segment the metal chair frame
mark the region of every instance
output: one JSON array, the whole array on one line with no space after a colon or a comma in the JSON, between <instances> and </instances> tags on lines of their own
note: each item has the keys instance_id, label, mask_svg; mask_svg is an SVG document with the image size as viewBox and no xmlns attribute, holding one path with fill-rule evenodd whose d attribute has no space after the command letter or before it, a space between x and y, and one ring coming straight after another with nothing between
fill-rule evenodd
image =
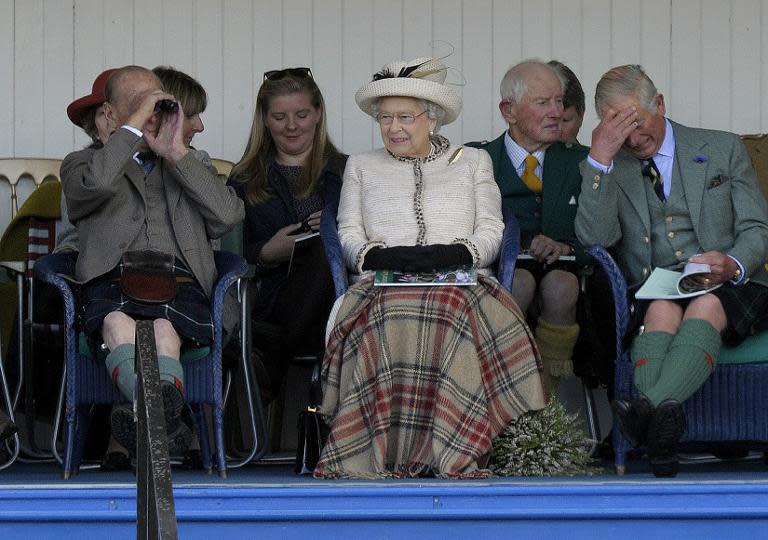
<instances>
[{"instance_id":1,"label":"metal chair frame","mask_svg":"<svg viewBox=\"0 0 768 540\"><path fill-rule=\"evenodd\" d=\"M10 420L15 423L15 415L12 401L5 373L4 362L2 355L2 340L0 336L0 390L2 393L3 405ZM20 440L18 432L4 442L9 456L8 460L0 465L0 471L9 467L15 462L19 455L20 447Z\"/></svg>"},{"instance_id":2,"label":"metal chair frame","mask_svg":"<svg viewBox=\"0 0 768 540\"><path fill-rule=\"evenodd\" d=\"M4 268L15 279L17 291L17 307L16 322L18 367L16 384L11 401L10 411L15 413L25 381L25 374L31 366L26 363L27 358L33 358L34 344L31 333L35 331L34 314L34 297L35 291L34 282L30 270L30 262L26 257L22 260L0 261L0 267ZM37 190L44 182L60 180L60 159L30 158L2 158L0 162L0 179L8 182L10 189L10 203L11 219L15 218L19 211L19 205L17 187L23 178L31 178ZM51 453L37 449L32 432L28 438L29 446L17 446L25 455L35 460L46 460L52 457ZM10 393L4 375L2 379L3 391ZM28 419L27 424L34 423L33 419ZM24 439L18 439L20 444Z\"/></svg>"}]
</instances>

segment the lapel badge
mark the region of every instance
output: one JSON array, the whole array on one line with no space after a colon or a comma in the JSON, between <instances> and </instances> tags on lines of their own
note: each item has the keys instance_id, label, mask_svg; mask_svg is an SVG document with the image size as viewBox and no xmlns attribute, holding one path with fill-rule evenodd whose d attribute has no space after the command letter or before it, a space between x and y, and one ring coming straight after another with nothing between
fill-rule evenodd
<instances>
[{"instance_id":1,"label":"lapel badge","mask_svg":"<svg viewBox=\"0 0 768 540\"><path fill-rule=\"evenodd\" d=\"M463 147L460 147L452 154L447 163L447 165L451 165L460 158L463 153Z\"/></svg>"}]
</instances>

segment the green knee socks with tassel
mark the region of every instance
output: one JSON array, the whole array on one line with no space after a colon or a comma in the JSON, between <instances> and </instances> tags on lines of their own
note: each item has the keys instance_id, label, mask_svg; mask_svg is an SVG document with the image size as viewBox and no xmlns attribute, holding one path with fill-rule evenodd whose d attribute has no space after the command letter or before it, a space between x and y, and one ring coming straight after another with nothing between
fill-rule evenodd
<instances>
[{"instance_id":1,"label":"green knee socks with tassel","mask_svg":"<svg viewBox=\"0 0 768 540\"><path fill-rule=\"evenodd\" d=\"M118 346L106 356L106 365L111 378L126 399L133 400L136 382L136 374L134 368L134 358L135 344L125 343ZM158 363L160 380L169 382L175 385L180 384L183 389L184 378L183 369L179 360L168 356L158 356Z\"/></svg>"},{"instance_id":2,"label":"green knee socks with tassel","mask_svg":"<svg viewBox=\"0 0 768 540\"><path fill-rule=\"evenodd\" d=\"M720 334L708 321L701 319L687 319L682 322L678 332L671 341L656 383L642 392L655 407L665 399L673 399L683 402L700 388L711 374L717 362L722 341Z\"/></svg>"}]
</instances>

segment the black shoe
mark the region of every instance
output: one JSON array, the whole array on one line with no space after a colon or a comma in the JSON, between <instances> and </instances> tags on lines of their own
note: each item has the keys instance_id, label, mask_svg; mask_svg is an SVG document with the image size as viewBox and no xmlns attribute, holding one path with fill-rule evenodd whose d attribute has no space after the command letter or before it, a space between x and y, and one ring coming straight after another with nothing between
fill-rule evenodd
<instances>
[{"instance_id":1,"label":"black shoe","mask_svg":"<svg viewBox=\"0 0 768 540\"><path fill-rule=\"evenodd\" d=\"M185 406L184 398L180 390L173 384L167 381L161 381L161 392L163 400L164 413L166 426L166 432L169 434L176 432L181 424L181 416Z\"/></svg>"},{"instance_id":2,"label":"black shoe","mask_svg":"<svg viewBox=\"0 0 768 540\"><path fill-rule=\"evenodd\" d=\"M19 429L14 423L9 420L3 424L0 428L0 443L14 436Z\"/></svg>"},{"instance_id":3,"label":"black shoe","mask_svg":"<svg viewBox=\"0 0 768 540\"><path fill-rule=\"evenodd\" d=\"M176 386L169 382L162 381L161 385L166 431L168 439L169 455L181 455L186 451L191 441L191 425L192 427L191 413L186 413L190 418L185 418L183 412L188 411L183 396ZM113 406L110 421L113 436L122 446L128 450L130 457L136 457L136 424L131 403L124 403Z\"/></svg>"},{"instance_id":4,"label":"black shoe","mask_svg":"<svg viewBox=\"0 0 768 540\"><path fill-rule=\"evenodd\" d=\"M680 439L685 432L686 420L682 405L677 400L669 399L662 402L657 406L648 430L648 453L654 475L658 477L673 477L677 474L678 468L677 446Z\"/></svg>"},{"instance_id":5,"label":"black shoe","mask_svg":"<svg viewBox=\"0 0 768 540\"><path fill-rule=\"evenodd\" d=\"M203 466L201 450L197 449L191 449L186 452L180 468L187 470L202 470Z\"/></svg>"},{"instance_id":6,"label":"black shoe","mask_svg":"<svg viewBox=\"0 0 768 540\"><path fill-rule=\"evenodd\" d=\"M169 456L182 456L186 454L192 441L194 422L192 413L188 406L184 406L179 416L179 420L175 431L167 431Z\"/></svg>"},{"instance_id":7,"label":"black shoe","mask_svg":"<svg viewBox=\"0 0 768 540\"><path fill-rule=\"evenodd\" d=\"M0 443L4 441L12 436L17 433L18 429L14 422L11 421L11 419L4 411L0 410Z\"/></svg>"},{"instance_id":8,"label":"black shoe","mask_svg":"<svg viewBox=\"0 0 768 540\"><path fill-rule=\"evenodd\" d=\"M643 398L635 400L616 400L612 401L611 405L614 417L621 431L633 447L637 447L645 444L649 427L654 413L654 408L648 400Z\"/></svg>"},{"instance_id":9,"label":"black shoe","mask_svg":"<svg viewBox=\"0 0 768 540\"><path fill-rule=\"evenodd\" d=\"M100 467L100 470L109 472L116 471L125 471L131 469L131 461L128 453L112 451L105 454Z\"/></svg>"},{"instance_id":10,"label":"black shoe","mask_svg":"<svg viewBox=\"0 0 768 540\"><path fill-rule=\"evenodd\" d=\"M128 403L122 403L113 406L110 415L110 423L112 435L118 443L126 449L131 457L136 457L136 423L134 419L132 404Z\"/></svg>"}]
</instances>

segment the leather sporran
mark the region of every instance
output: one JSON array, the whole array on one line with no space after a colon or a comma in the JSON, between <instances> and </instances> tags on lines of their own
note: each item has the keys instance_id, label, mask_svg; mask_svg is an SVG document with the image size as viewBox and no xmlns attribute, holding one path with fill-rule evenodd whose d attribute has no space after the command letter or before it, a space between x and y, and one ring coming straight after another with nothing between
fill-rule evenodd
<instances>
[{"instance_id":1,"label":"leather sporran","mask_svg":"<svg viewBox=\"0 0 768 540\"><path fill-rule=\"evenodd\" d=\"M175 259L172 254L149 250L124 252L122 259L120 282L121 290L123 294L136 301L149 304L162 304L170 302L175 298L177 285L174 273L174 263Z\"/></svg>"},{"instance_id":2,"label":"leather sporran","mask_svg":"<svg viewBox=\"0 0 768 540\"><path fill-rule=\"evenodd\" d=\"M312 474L319 460L327 429L317 409L321 400L320 377L320 361L314 367L310 384L309 403L305 410L300 412L298 418L298 437L296 458L294 472L300 475Z\"/></svg>"}]
</instances>

